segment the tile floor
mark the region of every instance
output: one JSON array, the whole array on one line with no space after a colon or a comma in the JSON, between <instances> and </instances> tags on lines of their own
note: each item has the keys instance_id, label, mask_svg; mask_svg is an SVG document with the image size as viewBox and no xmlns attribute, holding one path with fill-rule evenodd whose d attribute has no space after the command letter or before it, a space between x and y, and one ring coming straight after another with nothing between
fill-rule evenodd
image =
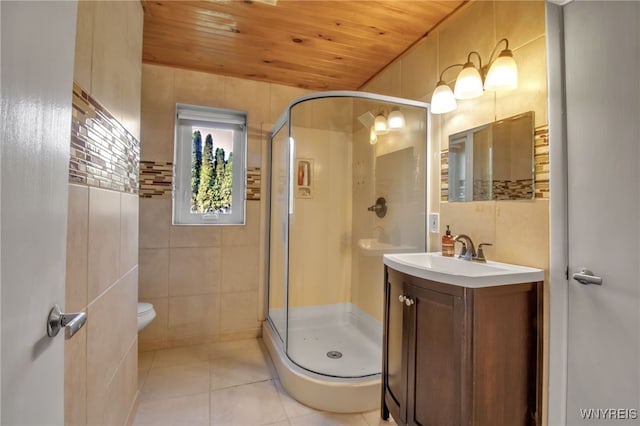
<instances>
[{"instance_id":1,"label":"tile floor","mask_svg":"<svg viewBox=\"0 0 640 426\"><path fill-rule=\"evenodd\" d=\"M390 425L395 423L380 420L378 411L355 414L338 414L319 411L303 405L291 398L282 387L267 351L261 339L252 339L230 342L224 342L139 353L139 375L140 403L133 425L228 426L286 425L297 426L332 425Z\"/></svg>"}]
</instances>

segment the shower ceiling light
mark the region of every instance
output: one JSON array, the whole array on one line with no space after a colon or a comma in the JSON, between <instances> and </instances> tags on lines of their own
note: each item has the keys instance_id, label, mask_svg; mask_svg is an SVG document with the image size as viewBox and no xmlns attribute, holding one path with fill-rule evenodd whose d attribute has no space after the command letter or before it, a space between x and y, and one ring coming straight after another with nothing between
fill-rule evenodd
<instances>
[{"instance_id":1,"label":"shower ceiling light","mask_svg":"<svg viewBox=\"0 0 640 426\"><path fill-rule=\"evenodd\" d=\"M371 145L375 145L377 142L377 135L374 127L372 126L370 129L370 143Z\"/></svg>"},{"instance_id":2,"label":"shower ceiling light","mask_svg":"<svg viewBox=\"0 0 640 426\"><path fill-rule=\"evenodd\" d=\"M469 52L466 64L456 64L446 67L442 72L431 99L431 112L437 115L455 110L457 105L454 99L470 99L482 96L483 90L511 90L517 88L518 73L515 61L507 39L503 37L495 46L491 54L488 65L483 68L480 54L475 51ZM463 67L457 78L453 94L442 77L446 71L455 67ZM503 41L506 46L494 60L494 56L498 47ZM478 57L479 68L470 60L473 53Z\"/></svg>"}]
</instances>

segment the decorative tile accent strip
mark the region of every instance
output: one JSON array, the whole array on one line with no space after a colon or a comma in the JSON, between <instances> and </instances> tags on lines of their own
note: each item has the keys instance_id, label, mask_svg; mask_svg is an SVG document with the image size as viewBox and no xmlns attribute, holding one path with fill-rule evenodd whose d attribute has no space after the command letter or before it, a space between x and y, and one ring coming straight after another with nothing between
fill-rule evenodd
<instances>
[{"instance_id":1,"label":"decorative tile accent strip","mask_svg":"<svg viewBox=\"0 0 640 426\"><path fill-rule=\"evenodd\" d=\"M246 200L261 200L261 168L257 167L248 167L247 170L246 196Z\"/></svg>"},{"instance_id":2,"label":"decorative tile accent strip","mask_svg":"<svg viewBox=\"0 0 640 426\"><path fill-rule=\"evenodd\" d=\"M164 162L142 161L140 163L140 198L171 198L172 191L173 162Z\"/></svg>"},{"instance_id":3,"label":"decorative tile accent strip","mask_svg":"<svg viewBox=\"0 0 640 426\"><path fill-rule=\"evenodd\" d=\"M171 198L172 194L173 170L173 162L140 161L140 198ZM246 200L260 200L261 192L261 167L247 167L246 196Z\"/></svg>"},{"instance_id":4,"label":"decorative tile accent strip","mask_svg":"<svg viewBox=\"0 0 640 426\"><path fill-rule=\"evenodd\" d=\"M535 170L534 193L536 199L549 199L549 142L548 138L549 134L548 125L544 125L535 128L534 135L534 164ZM499 200L514 199L515 195L520 195L525 194L525 198L531 198L530 188L526 188L530 184L530 180L522 180L513 182L502 181L493 183L494 198ZM448 201L448 148L441 151L440 166L441 164L440 183L440 191L441 201Z\"/></svg>"},{"instance_id":5,"label":"decorative tile accent strip","mask_svg":"<svg viewBox=\"0 0 640 426\"><path fill-rule=\"evenodd\" d=\"M71 136L71 153L69 165L69 182L77 183L129 193L138 193L138 183L140 151L140 143L101 105L78 85L74 82L73 91L73 102Z\"/></svg>"}]
</instances>

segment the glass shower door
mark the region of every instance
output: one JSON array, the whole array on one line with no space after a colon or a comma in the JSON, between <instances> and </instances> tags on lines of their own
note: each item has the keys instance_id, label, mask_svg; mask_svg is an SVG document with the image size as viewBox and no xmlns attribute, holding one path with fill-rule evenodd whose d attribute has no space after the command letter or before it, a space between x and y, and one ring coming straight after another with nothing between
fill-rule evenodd
<instances>
[{"instance_id":1,"label":"glass shower door","mask_svg":"<svg viewBox=\"0 0 640 426\"><path fill-rule=\"evenodd\" d=\"M268 315L276 331L286 347L287 308L288 254L288 216L289 194L289 157L288 126L286 122L272 137L271 150L271 165L272 169L270 186L271 190L270 199L270 213L269 266L269 296Z\"/></svg>"}]
</instances>

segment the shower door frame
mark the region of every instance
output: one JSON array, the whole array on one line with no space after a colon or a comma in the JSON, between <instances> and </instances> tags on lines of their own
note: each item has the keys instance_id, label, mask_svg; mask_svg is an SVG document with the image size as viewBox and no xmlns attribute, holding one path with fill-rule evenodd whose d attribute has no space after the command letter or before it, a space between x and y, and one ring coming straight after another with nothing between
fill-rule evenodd
<instances>
[{"instance_id":1,"label":"shower door frame","mask_svg":"<svg viewBox=\"0 0 640 426\"><path fill-rule=\"evenodd\" d=\"M293 107L301 103L315 99L336 98L347 98L368 100L395 104L420 108L424 109L425 116L426 154L422 164L425 170L425 250L429 251L430 239L430 233L428 227L428 217L431 205L429 198L429 191L431 182L429 165L431 148L431 123L430 104L409 99L358 91L328 91L313 93L297 98L288 105L280 116L269 133L266 151L266 168L268 178L264 180L263 193L267 198L265 222L266 229L265 248L265 261L264 272L266 287L264 305L265 319L273 329L282 342L284 353L287 359L304 370L325 376L329 375L315 372L299 364L289 356L288 345L289 311L289 252L290 218L287 217L286 248L284 255L284 310L285 319L283 337L269 315L271 279L270 281L271 263L271 255L270 251L271 239L272 181L273 137L286 126L288 146L289 161L292 162L291 147L291 112ZM287 215L291 214L292 193L289 189L286 209ZM292 164L288 164L287 171L287 183L291 186L292 172Z\"/></svg>"}]
</instances>

